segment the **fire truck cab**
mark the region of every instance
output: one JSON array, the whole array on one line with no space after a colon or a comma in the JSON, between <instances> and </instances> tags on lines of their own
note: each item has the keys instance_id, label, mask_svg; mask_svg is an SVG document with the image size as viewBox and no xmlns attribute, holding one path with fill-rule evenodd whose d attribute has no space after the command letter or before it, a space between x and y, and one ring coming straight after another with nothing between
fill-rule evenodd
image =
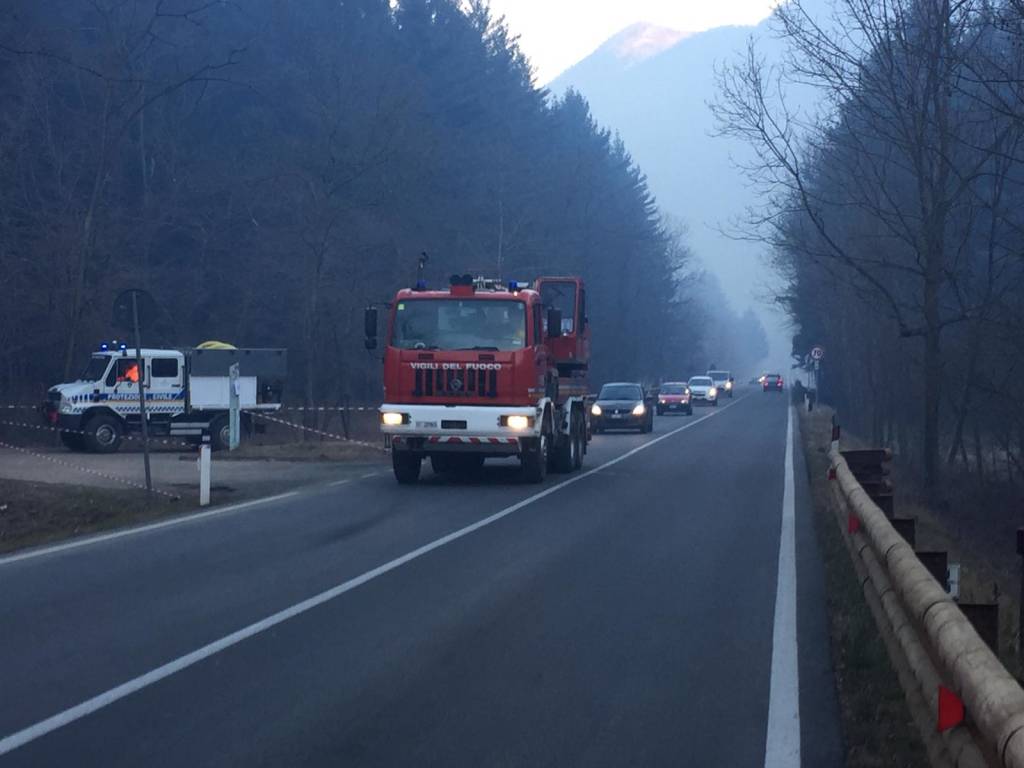
<instances>
[{"instance_id":1,"label":"fire truck cab","mask_svg":"<svg viewBox=\"0 0 1024 768\"><path fill-rule=\"evenodd\" d=\"M390 306L384 349L384 403L380 408L381 428L392 455L395 476L401 484L418 480L422 461L429 458L435 471L441 473L477 468L489 457L519 457L527 480L541 482L548 470L568 472L581 468L588 434L585 404L589 341L583 283L578 277L544 277L532 283L505 283L464 275L452 277L448 290L427 290L424 286L399 291ZM376 349L377 311L368 307L366 321L367 347Z\"/></svg>"}]
</instances>

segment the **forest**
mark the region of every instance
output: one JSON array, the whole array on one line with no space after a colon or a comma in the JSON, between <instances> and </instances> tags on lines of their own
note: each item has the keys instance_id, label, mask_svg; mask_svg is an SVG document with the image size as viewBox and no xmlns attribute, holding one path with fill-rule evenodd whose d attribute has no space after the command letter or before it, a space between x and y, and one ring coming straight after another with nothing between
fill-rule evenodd
<instances>
[{"instance_id":1,"label":"forest","mask_svg":"<svg viewBox=\"0 0 1024 768\"><path fill-rule=\"evenodd\" d=\"M0 304L0 389L8 400L38 398L47 385L78 375L91 348L119 333L110 324L113 298L126 287L150 291L160 311L142 341L149 346L189 346L208 339L289 349L289 399L310 403L337 403L344 397L369 402L379 397L379 360L362 347L362 310L414 282L418 254L429 253L427 281L441 286L453 272L529 280L542 273L579 273L588 281L594 346L594 377L659 379L703 370L711 356L755 359L764 353L761 325L753 318L753 341L741 342L719 330L740 321L703 274L677 231L665 221L641 171L614 132L596 124L583 97L572 92L557 100L536 84L529 62L500 18L495 20L485 2L449 0L254 0L242 4L196 0L9 0L0 19L0 260L4 299Z\"/></svg>"},{"instance_id":2,"label":"forest","mask_svg":"<svg viewBox=\"0 0 1024 768\"><path fill-rule=\"evenodd\" d=\"M1024 358L1024 240L1024 6L1016 0L989 2L934 0L837 0L823 13L816 3L794 0L777 9L773 28L788 50L781 64L768 65L753 41L745 55L719 71L719 96L714 106L721 133L745 139L754 151L746 169L765 201L738 228L767 244L783 283L777 298L795 323L794 360L800 366L814 343L827 349L820 380L820 396L837 407L843 423L877 445L891 445L928 493L937 496L969 475L972 488L994 484L1011 487L1024 481L1024 400L1020 383Z\"/></svg>"}]
</instances>

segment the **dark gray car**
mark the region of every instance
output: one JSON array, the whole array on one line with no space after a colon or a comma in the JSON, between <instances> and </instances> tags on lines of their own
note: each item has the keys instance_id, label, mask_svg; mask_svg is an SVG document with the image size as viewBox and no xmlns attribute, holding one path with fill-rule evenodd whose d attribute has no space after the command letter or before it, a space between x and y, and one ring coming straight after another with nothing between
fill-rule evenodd
<instances>
[{"instance_id":1,"label":"dark gray car","mask_svg":"<svg viewBox=\"0 0 1024 768\"><path fill-rule=\"evenodd\" d=\"M651 432L653 428L654 409L642 385L635 382L616 382L606 384L602 387L597 399L591 408L591 421L593 432L598 433L612 429L634 429L643 432Z\"/></svg>"}]
</instances>

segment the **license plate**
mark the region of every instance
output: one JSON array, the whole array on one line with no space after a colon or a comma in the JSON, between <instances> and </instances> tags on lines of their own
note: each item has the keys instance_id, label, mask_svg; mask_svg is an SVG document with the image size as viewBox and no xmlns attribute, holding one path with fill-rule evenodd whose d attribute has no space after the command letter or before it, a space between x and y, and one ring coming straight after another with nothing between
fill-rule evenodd
<instances>
[{"instance_id":1,"label":"license plate","mask_svg":"<svg viewBox=\"0 0 1024 768\"><path fill-rule=\"evenodd\" d=\"M416 421L416 428L437 428L437 421Z\"/></svg>"},{"instance_id":2,"label":"license plate","mask_svg":"<svg viewBox=\"0 0 1024 768\"><path fill-rule=\"evenodd\" d=\"M624 418L624 414L613 414L612 413L611 418L616 419L620 419Z\"/></svg>"}]
</instances>

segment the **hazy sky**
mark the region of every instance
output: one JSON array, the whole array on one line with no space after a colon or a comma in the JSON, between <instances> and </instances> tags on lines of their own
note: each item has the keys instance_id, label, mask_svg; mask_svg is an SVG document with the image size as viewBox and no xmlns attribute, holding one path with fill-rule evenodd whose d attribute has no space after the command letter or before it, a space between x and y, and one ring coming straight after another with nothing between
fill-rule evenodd
<instances>
[{"instance_id":1,"label":"hazy sky","mask_svg":"<svg viewBox=\"0 0 1024 768\"><path fill-rule=\"evenodd\" d=\"M590 53L609 37L633 23L646 22L685 31L701 31L712 27L731 24L754 24L767 16L774 3L769 0L590 0L490 0L495 16L505 16L512 31L521 36L521 46L537 68L538 81L544 84Z\"/></svg>"}]
</instances>

